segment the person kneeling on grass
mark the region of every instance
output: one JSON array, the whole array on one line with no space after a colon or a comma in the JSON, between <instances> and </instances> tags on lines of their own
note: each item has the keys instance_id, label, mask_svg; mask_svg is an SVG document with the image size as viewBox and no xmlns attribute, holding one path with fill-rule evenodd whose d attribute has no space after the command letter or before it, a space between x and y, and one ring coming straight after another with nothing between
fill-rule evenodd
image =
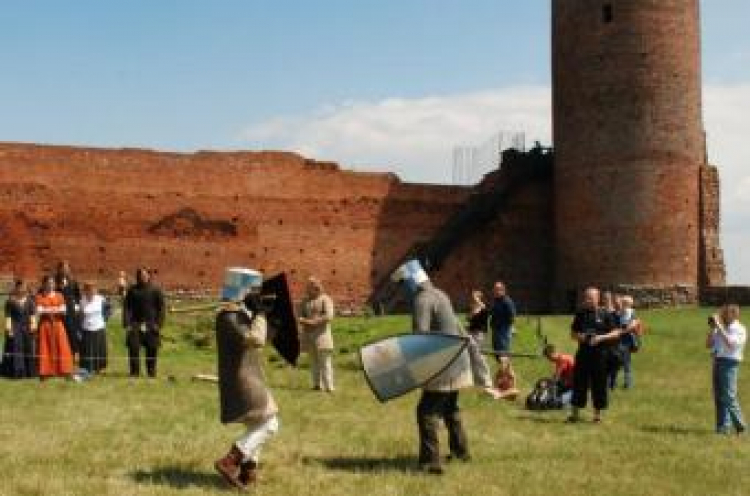
<instances>
[{"instance_id":1,"label":"person kneeling on grass","mask_svg":"<svg viewBox=\"0 0 750 496\"><path fill-rule=\"evenodd\" d=\"M543 353L547 360L553 363L555 368L552 379L556 388L556 393L559 397L560 401L563 406L569 404L572 397L573 383L574 379L575 361L571 355L556 351L555 345L550 344L545 346Z\"/></svg>"},{"instance_id":2,"label":"person kneeling on grass","mask_svg":"<svg viewBox=\"0 0 750 496\"><path fill-rule=\"evenodd\" d=\"M246 269L229 269L227 280L233 282L224 287L222 299L231 302L217 314L216 331L221 419L222 423L243 423L248 431L235 442L225 456L215 462L215 468L227 482L240 489L245 489L256 481L260 451L264 443L279 431L278 406L265 384L262 366L262 348L267 340L267 320L261 305L259 293L263 276L258 272Z\"/></svg>"}]
</instances>

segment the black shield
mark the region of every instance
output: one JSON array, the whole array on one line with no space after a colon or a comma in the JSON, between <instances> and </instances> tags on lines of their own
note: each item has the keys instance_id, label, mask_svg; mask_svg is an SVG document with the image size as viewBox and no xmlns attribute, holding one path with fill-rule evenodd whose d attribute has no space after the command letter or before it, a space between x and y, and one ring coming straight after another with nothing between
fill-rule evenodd
<instances>
[{"instance_id":1,"label":"black shield","mask_svg":"<svg viewBox=\"0 0 750 496\"><path fill-rule=\"evenodd\" d=\"M261 298L266 302L269 309L266 314L269 326L273 329L272 344L281 356L291 365L296 366L300 351L300 344L297 323L286 274L282 273L265 280L262 285Z\"/></svg>"}]
</instances>

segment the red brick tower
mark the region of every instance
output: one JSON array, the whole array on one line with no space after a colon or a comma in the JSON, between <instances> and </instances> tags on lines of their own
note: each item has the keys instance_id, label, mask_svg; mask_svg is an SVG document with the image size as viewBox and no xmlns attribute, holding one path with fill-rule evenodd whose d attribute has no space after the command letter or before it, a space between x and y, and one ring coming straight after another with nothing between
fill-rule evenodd
<instances>
[{"instance_id":1,"label":"red brick tower","mask_svg":"<svg viewBox=\"0 0 750 496\"><path fill-rule=\"evenodd\" d=\"M697 297L699 229L699 171L706 158L701 106L699 18L699 0L552 0L553 88L555 164L556 279L554 299L560 303L569 302L574 292L589 284L612 288L622 285L634 286L631 291L641 290L667 302L692 301Z\"/></svg>"}]
</instances>

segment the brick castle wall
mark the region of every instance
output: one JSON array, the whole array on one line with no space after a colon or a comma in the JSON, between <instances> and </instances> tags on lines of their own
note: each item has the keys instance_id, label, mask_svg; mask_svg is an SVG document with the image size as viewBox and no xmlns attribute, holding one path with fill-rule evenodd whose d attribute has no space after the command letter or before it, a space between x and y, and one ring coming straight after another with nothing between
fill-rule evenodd
<instances>
[{"instance_id":1,"label":"brick castle wall","mask_svg":"<svg viewBox=\"0 0 750 496\"><path fill-rule=\"evenodd\" d=\"M11 144L0 144L0 275L36 278L52 269L59 259L70 260L78 278L96 280L107 289L111 288L120 269L131 273L140 265L155 269L158 281L168 289L216 292L226 267L234 265L255 267L269 274L287 271L298 299L308 274L320 275L342 308L363 306L373 290L415 245L429 243L448 220L465 208L472 194L491 191L522 168L535 166L534 154L518 155L474 188L402 183L393 174L357 173L340 169L334 164L311 161L287 152L243 152L179 154L136 150L114 150ZM464 307L473 288L489 292L496 279L505 281L522 311L541 312L552 307L556 252L555 246L554 183L550 160L540 174L531 174L503 191L503 200L482 224L466 229L432 275L438 285L448 291L458 308ZM701 168L701 223L704 242L701 272L711 275L712 286L723 284L723 260L718 242L718 177L715 168ZM695 286L660 284L640 285L618 280L602 287L632 294L646 306L689 303L697 298ZM577 293L564 303L568 309L574 303Z\"/></svg>"},{"instance_id":2,"label":"brick castle wall","mask_svg":"<svg viewBox=\"0 0 750 496\"><path fill-rule=\"evenodd\" d=\"M142 150L113 150L0 143L0 273L15 273L34 278L51 269L60 258L69 260L78 278L98 280L111 287L119 270L131 273L140 264L155 269L159 282L170 289L189 288L217 290L226 267L235 265L255 267L269 274L287 270L298 297L308 274L318 274L342 305L360 304L368 298L373 282L383 276L413 243L426 238L467 198L469 188L402 183L392 174L358 173L339 169L336 164L311 161L287 152L200 152L193 154L160 153Z\"/></svg>"}]
</instances>

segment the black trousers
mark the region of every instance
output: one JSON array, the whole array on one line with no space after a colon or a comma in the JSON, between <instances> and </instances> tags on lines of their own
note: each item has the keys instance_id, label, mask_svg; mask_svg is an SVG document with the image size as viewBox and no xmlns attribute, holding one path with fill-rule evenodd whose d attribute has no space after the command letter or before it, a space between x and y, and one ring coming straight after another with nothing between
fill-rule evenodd
<instances>
[{"instance_id":1,"label":"black trousers","mask_svg":"<svg viewBox=\"0 0 750 496\"><path fill-rule=\"evenodd\" d=\"M449 446L451 454L460 458L469 456L467 438L461 420L458 404L458 391L445 392L429 391L424 391L417 406L417 420L419 431L419 464L440 465L438 428L441 420L445 423L449 436Z\"/></svg>"},{"instance_id":2,"label":"black trousers","mask_svg":"<svg viewBox=\"0 0 750 496\"><path fill-rule=\"evenodd\" d=\"M590 389L594 408L599 410L606 409L608 405L608 391L607 386L609 367L608 359L609 355L606 349L599 347L594 348L584 348L577 352L574 373L573 395L571 403L576 408L585 408L587 401L588 392Z\"/></svg>"},{"instance_id":3,"label":"black trousers","mask_svg":"<svg viewBox=\"0 0 750 496\"><path fill-rule=\"evenodd\" d=\"M141 347L145 347L145 361L147 373L150 377L156 377L158 348L159 346L159 336L158 331L151 329L142 332L140 325L132 325L128 332L126 342L128 350L130 374L132 376L140 376L140 351Z\"/></svg>"}]
</instances>

